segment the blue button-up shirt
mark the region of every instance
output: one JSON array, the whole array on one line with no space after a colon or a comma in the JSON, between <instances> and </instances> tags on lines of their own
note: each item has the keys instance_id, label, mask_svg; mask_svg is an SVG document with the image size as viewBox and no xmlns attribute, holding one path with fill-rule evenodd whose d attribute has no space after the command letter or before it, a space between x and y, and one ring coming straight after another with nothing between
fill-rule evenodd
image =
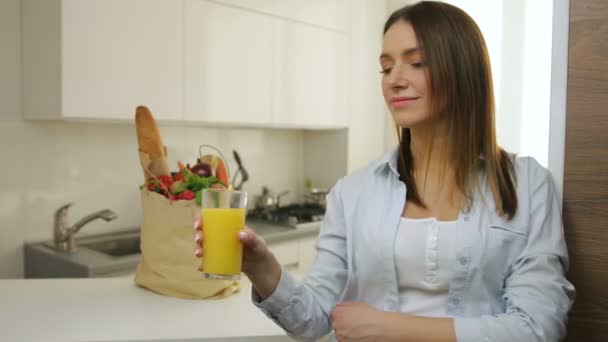
<instances>
[{"instance_id":1,"label":"blue button-up shirt","mask_svg":"<svg viewBox=\"0 0 608 342\"><path fill-rule=\"evenodd\" d=\"M450 285L447 316L454 318L455 333L459 342L557 341L565 335L567 315L574 299L574 288L564 275L569 263L556 192L549 172L533 159L527 157L515 159L517 182L518 208L516 216L511 220L507 220L497 214L492 194L482 174L481 190L477 192L471 208L459 212L454 275ZM330 313L337 303L344 301L361 301L381 310L397 312L400 308L394 251L396 234L405 203L407 190L397 171L397 149L337 182L328 196L328 205L317 243L317 258L303 282L298 282L283 269L277 288L271 296L261 303L254 298L254 303L290 335L299 340L314 340L331 332Z\"/></svg>"}]
</instances>

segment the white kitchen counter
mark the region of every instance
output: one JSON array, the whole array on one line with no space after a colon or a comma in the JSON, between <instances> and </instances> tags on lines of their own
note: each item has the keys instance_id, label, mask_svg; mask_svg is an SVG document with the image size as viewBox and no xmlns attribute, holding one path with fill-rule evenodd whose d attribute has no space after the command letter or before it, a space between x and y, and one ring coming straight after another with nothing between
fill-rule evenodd
<instances>
[{"instance_id":1,"label":"white kitchen counter","mask_svg":"<svg viewBox=\"0 0 608 342\"><path fill-rule=\"evenodd\" d=\"M227 298L219 300L186 300L162 296L137 287L130 276L119 278L0 280L0 340L6 341L214 341L291 341L285 333L251 303L250 297L251 285L244 277L240 292Z\"/></svg>"}]
</instances>

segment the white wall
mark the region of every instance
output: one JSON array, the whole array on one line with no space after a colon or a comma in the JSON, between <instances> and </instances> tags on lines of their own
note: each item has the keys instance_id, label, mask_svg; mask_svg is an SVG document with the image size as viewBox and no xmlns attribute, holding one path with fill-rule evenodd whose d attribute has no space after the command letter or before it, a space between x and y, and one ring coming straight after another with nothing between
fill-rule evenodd
<instances>
[{"instance_id":1,"label":"white wall","mask_svg":"<svg viewBox=\"0 0 608 342\"><path fill-rule=\"evenodd\" d=\"M523 62L523 81L521 89L522 104L521 121L520 154L533 156L543 165L547 167L549 158L549 135L551 84L551 75L552 65L551 61L552 51L552 39L553 0L538 0L534 1L525 1L525 34L523 42L524 57Z\"/></svg>"},{"instance_id":2,"label":"white wall","mask_svg":"<svg viewBox=\"0 0 608 342\"><path fill-rule=\"evenodd\" d=\"M66 202L76 202L69 216L71 222L95 210L110 208L118 213L119 218L111 222L93 222L78 234L97 233L136 226L141 215L137 188L143 181L138 162L135 129L134 125L120 124L44 122L23 121L21 115L20 0L1 0L0 5L0 155L3 159L0 170L0 278L22 277L22 246L24 241L52 238L52 218L54 210ZM277 191L285 189L292 191L285 201L295 200L304 183L303 165L304 135L303 131L216 129L192 128L173 126L160 126L164 141L168 147L171 162L192 160L196 157L198 145L202 143L212 144L219 147L227 154L234 171L231 152L233 148L238 150L252 178L245 188L252 195L259 193L263 184L267 184Z\"/></svg>"},{"instance_id":3,"label":"white wall","mask_svg":"<svg viewBox=\"0 0 608 342\"><path fill-rule=\"evenodd\" d=\"M348 173L348 156L346 152L348 149L348 130L342 130L316 131L305 131L304 136L304 162L303 169L305 177L311 181L313 188L331 188L337 180Z\"/></svg>"},{"instance_id":4,"label":"white wall","mask_svg":"<svg viewBox=\"0 0 608 342\"><path fill-rule=\"evenodd\" d=\"M381 51L382 37L382 28L384 24L386 11L386 5L384 1L370 0L352 0L351 32L352 32L350 61L351 65L351 98L348 132L348 154L347 163L349 172L361 167L381 156L385 148L384 143L385 131L384 127L387 116L381 91L378 58Z\"/></svg>"},{"instance_id":5,"label":"white wall","mask_svg":"<svg viewBox=\"0 0 608 342\"><path fill-rule=\"evenodd\" d=\"M552 174L556 185L559 199L563 198L565 146L567 82L568 64L569 9L569 0L556 0L553 4L551 62L551 78L550 111L548 167Z\"/></svg>"}]
</instances>

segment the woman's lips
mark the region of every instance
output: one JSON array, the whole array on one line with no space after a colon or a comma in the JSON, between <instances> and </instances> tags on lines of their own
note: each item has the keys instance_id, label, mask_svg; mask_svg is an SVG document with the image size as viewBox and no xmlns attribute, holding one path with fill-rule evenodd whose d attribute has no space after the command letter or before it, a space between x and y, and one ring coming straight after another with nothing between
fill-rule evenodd
<instances>
[{"instance_id":1,"label":"woman's lips","mask_svg":"<svg viewBox=\"0 0 608 342\"><path fill-rule=\"evenodd\" d=\"M391 99L391 105L396 108L403 108L408 106L411 104L415 101L419 99L419 97L398 97Z\"/></svg>"}]
</instances>

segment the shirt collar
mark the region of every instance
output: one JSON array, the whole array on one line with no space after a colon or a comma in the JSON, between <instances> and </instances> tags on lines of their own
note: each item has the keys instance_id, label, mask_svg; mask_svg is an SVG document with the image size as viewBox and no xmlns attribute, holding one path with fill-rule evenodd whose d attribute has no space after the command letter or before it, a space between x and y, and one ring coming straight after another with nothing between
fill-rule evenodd
<instances>
[{"instance_id":1,"label":"shirt collar","mask_svg":"<svg viewBox=\"0 0 608 342\"><path fill-rule=\"evenodd\" d=\"M384 154L381 158L376 161L372 168L374 172L381 172L388 168L394 175L399 176L397 164L399 153L399 147L395 147L388 152Z\"/></svg>"}]
</instances>

